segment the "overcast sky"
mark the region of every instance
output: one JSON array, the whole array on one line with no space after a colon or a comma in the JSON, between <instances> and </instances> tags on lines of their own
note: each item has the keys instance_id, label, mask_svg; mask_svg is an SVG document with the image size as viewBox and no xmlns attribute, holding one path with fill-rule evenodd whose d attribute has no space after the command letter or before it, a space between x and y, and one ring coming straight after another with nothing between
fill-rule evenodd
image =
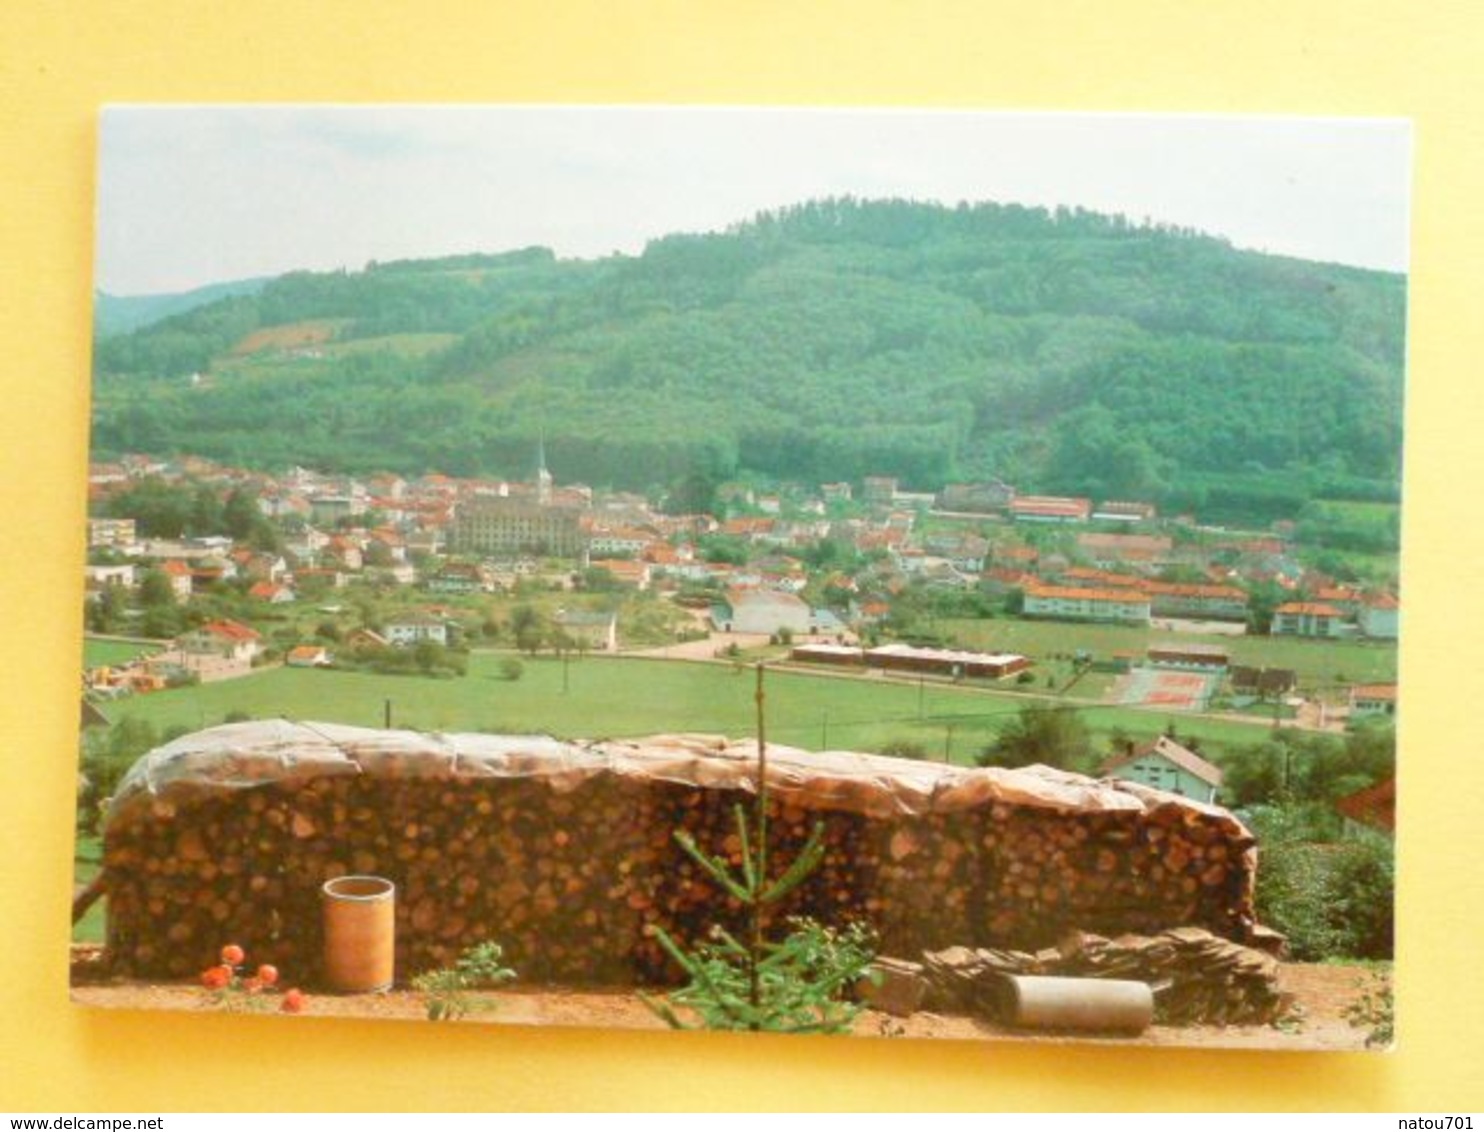
<instances>
[{"instance_id":1,"label":"overcast sky","mask_svg":"<svg viewBox=\"0 0 1484 1132\"><path fill-rule=\"evenodd\" d=\"M101 120L97 286L116 295L156 293L297 269L361 268L368 261L547 245L563 256L591 257L640 251L646 240L666 233L720 229L764 209L831 195L1079 206L1191 227L1226 237L1239 247L1395 271L1407 270L1411 129L1401 120L677 108L347 107L110 107Z\"/></svg>"}]
</instances>

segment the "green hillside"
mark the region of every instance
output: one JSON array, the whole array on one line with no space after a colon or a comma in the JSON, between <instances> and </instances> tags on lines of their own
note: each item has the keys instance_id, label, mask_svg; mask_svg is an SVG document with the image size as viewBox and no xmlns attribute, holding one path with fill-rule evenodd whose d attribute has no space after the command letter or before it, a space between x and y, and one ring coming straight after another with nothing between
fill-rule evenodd
<instances>
[{"instance_id":1,"label":"green hillside","mask_svg":"<svg viewBox=\"0 0 1484 1132\"><path fill-rule=\"evenodd\" d=\"M816 481L895 473L910 487L998 474L1021 489L1141 497L1248 518L1294 513L1309 498L1394 500L1399 476L1405 308L1404 277L1236 251L1218 239L1081 211L836 200L764 214L725 233L665 237L638 256L564 262L543 249L374 265L358 273L297 273L96 346L95 446L99 453L188 451L249 465L524 475L538 433L560 478L639 489L748 473ZM292 333L261 333L302 323L334 327L326 341L291 349Z\"/></svg>"},{"instance_id":2,"label":"green hillside","mask_svg":"<svg viewBox=\"0 0 1484 1132\"><path fill-rule=\"evenodd\" d=\"M171 316L181 314L230 296L255 293L269 282L269 278L255 278L208 285L188 291L128 296L120 296L101 291L95 293L94 310L95 333L100 336L118 335L149 326Z\"/></svg>"}]
</instances>

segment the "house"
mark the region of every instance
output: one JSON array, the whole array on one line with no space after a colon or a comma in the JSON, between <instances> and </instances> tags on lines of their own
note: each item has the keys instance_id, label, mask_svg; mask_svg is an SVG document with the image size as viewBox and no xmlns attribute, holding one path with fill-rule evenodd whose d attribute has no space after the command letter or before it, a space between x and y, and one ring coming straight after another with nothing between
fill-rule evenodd
<instances>
[{"instance_id":1,"label":"house","mask_svg":"<svg viewBox=\"0 0 1484 1132\"><path fill-rule=\"evenodd\" d=\"M137 540L136 521L131 518L89 518L88 523L88 548L127 548L133 546Z\"/></svg>"},{"instance_id":2,"label":"house","mask_svg":"<svg viewBox=\"0 0 1484 1132\"><path fill-rule=\"evenodd\" d=\"M728 592L726 604L713 608L712 620L720 631L771 635L784 631L802 634L813 630L812 612L808 604L795 594L759 589L733 589Z\"/></svg>"},{"instance_id":3,"label":"house","mask_svg":"<svg viewBox=\"0 0 1484 1132\"><path fill-rule=\"evenodd\" d=\"M284 604L291 603L296 600L294 592L288 586L268 581L260 581L249 588L249 596L256 600L272 604Z\"/></svg>"},{"instance_id":4,"label":"house","mask_svg":"<svg viewBox=\"0 0 1484 1132\"><path fill-rule=\"evenodd\" d=\"M479 563L463 562L445 562L439 570L427 578L425 584L427 589L433 592L470 594L484 592L494 592L497 587L493 571Z\"/></svg>"},{"instance_id":5,"label":"house","mask_svg":"<svg viewBox=\"0 0 1484 1132\"><path fill-rule=\"evenodd\" d=\"M1136 590L1092 589L1051 586L1035 582L1024 589L1023 613L1028 617L1041 617L1051 619L1097 621L1146 624L1151 620L1150 598Z\"/></svg>"},{"instance_id":6,"label":"house","mask_svg":"<svg viewBox=\"0 0 1484 1132\"><path fill-rule=\"evenodd\" d=\"M1395 831L1396 779L1394 775L1386 779L1337 799L1333 806L1341 814L1343 835L1350 838L1371 837L1393 838Z\"/></svg>"},{"instance_id":7,"label":"house","mask_svg":"<svg viewBox=\"0 0 1484 1132\"><path fill-rule=\"evenodd\" d=\"M187 655L216 656L235 661L250 663L262 650L262 636L250 627L229 619L208 622L178 638L176 643L178 650Z\"/></svg>"},{"instance_id":8,"label":"house","mask_svg":"<svg viewBox=\"0 0 1484 1132\"><path fill-rule=\"evenodd\" d=\"M1271 628L1271 635L1293 635L1309 637L1336 638L1346 635L1346 622L1343 614L1333 606L1320 602L1287 602L1275 608Z\"/></svg>"},{"instance_id":9,"label":"house","mask_svg":"<svg viewBox=\"0 0 1484 1132\"><path fill-rule=\"evenodd\" d=\"M1396 640L1399 635L1399 601L1393 594L1379 593L1366 596L1361 602L1358 613L1359 629L1364 636L1377 639Z\"/></svg>"},{"instance_id":10,"label":"house","mask_svg":"<svg viewBox=\"0 0 1484 1132\"><path fill-rule=\"evenodd\" d=\"M85 565L85 580L88 590L101 590L107 588L132 589L136 583L136 567L130 564L119 564L115 565Z\"/></svg>"},{"instance_id":11,"label":"house","mask_svg":"<svg viewBox=\"0 0 1484 1132\"><path fill-rule=\"evenodd\" d=\"M610 611L559 610L554 617L555 622L566 634L586 647L604 651L613 652L617 650L617 613Z\"/></svg>"},{"instance_id":12,"label":"house","mask_svg":"<svg viewBox=\"0 0 1484 1132\"><path fill-rule=\"evenodd\" d=\"M382 635L368 628L361 627L346 633L343 638L343 643L346 647L358 650L370 650L387 648L391 643Z\"/></svg>"},{"instance_id":13,"label":"house","mask_svg":"<svg viewBox=\"0 0 1484 1132\"><path fill-rule=\"evenodd\" d=\"M651 582L651 566L648 562L625 559L604 559L590 561L590 568L605 570L618 586L639 590L647 590Z\"/></svg>"},{"instance_id":14,"label":"house","mask_svg":"<svg viewBox=\"0 0 1484 1132\"><path fill-rule=\"evenodd\" d=\"M868 476L863 479L863 499L870 506L890 506L893 502L897 491L898 483L895 477L879 476Z\"/></svg>"},{"instance_id":15,"label":"house","mask_svg":"<svg viewBox=\"0 0 1484 1132\"><path fill-rule=\"evenodd\" d=\"M384 636L389 644L399 647L412 646L425 641L447 646L448 642L448 623L444 618L427 612L414 610L387 621L384 626Z\"/></svg>"},{"instance_id":16,"label":"house","mask_svg":"<svg viewBox=\"0 0 1484 1132\"><path fill-rule=\"evenodd\" d=\"M329 667L332 663L332 658L325 647L312 645L301 645L289 651L285 658L285 664L290 667L306 668Z\"/></svg>"},{"instance_id":17,"label":"house","mask_svg":"<svg viewBox=\"0 0 1484 1132\"><path fill-rule=\"evenodd\" d=\"M179 559L168 559L161 565L160 569L169 580L173 594L178 601L188 600L192 596L193 580L192 569L186 561Z\"/></svg>"},{"instance_id":18,"label":"house","mask_svg":"<svg viewBox=\"0 0 1484 1132\"><path fill-rule=\"evenodd\" d=\"M635 557L645 551L656 538L653 532L627 527L608 528L594 527L589 536L589 552L595 557L603 558L620 557Z\"/></svg>"},{"instance_id":19,"label":"house","mask_svg":"<svg viewBox=\"0 0 1484 1132\"><path fill-rule=\"evenodd\" d=\"M1397 685L1393 684L1354 685L1349 692L1350 713L1352 718L1377 717L1381 716L1394 717L1396 713L1397 693Z\"/></svg>"},{"instance_id":20,"label":"house","mask_svg":"<svg viewBox=\"0 0 1484 1132\"><path fill-rule=\"evenodd\" d=\"M1100 775L1138 783L1207 803L1214 803L1223 779L1222 770L1166 735L1162 735L1153 742L1140 747L1129 745L1124 752L1107 760L1100 769Z\"/></svg>"}]
</instances>

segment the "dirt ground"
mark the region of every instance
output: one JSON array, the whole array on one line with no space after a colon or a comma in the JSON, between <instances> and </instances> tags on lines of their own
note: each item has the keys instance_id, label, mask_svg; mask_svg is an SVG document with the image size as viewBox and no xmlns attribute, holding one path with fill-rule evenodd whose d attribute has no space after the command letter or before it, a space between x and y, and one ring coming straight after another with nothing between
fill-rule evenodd
<instances>
[{"instance_id":1,"label":"dirt ground","mask_svg":"<svg viewBox=\"0 0 1484 1132\"><path fill-rule=\"evenodd\" d=\"M1121 1045L1308 1050L1364 1050L1366 1031L1350 1025L1344 1010L1359 999L1370 974L1366 968L1308 964L1284 964L1280 986L1296 1005L1291 1018L1276 1026L1153 1026L1137 1037L1076 1035L1076 1040ZM630 1029L662 1029L666 1027L632 992L545 987L511 989L483 994L494 1008L468 1016L463 1024L545 1025ZM88 956L75 954L73 1001L87 1007L199 1011L217 1009L200 987L190 984L158 984L90 978ZM858 1036L999 1040L1067 1041L1068 1035L1023 1032L972 1018L920 1012L903 1019L868 1010L858 1020L854 1031ZM303 1011L305 1015L413 1020L424 1018L423 996L413 991L397 990L382 994L350 995L309 994Z\"/></svg>"}]
</instances>

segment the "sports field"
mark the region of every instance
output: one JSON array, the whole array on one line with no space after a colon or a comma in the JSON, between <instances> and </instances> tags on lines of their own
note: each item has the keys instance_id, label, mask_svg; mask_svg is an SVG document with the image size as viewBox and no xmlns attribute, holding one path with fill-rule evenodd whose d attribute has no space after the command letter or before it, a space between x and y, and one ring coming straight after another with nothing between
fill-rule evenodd
<instances>
[{"instance_id":1,"label":"sports field","mask_svg":"<svg viewBox=\"0 0 1484 1132\"><path fill-rule=\"evenodd\" d=\"M423 730L543 733L572 738L613 738L686 731L745 736L755 733L752 670L724 664L596 657L570 660L524 658L520 680L502 680L498 665L508 654L474 653L466 677L444 679L274 667L240 679L171 690L117 702L110 711L114 719L140 718L160 728L197 729L220 724L230 713L383 726L389 702L393 725ZM1026 703L1059 703L1016 693L956 687L952 685L773 671L767 677L767 727L770 740L799 747L876 751L892 745L914 743L930 757L968 763ZM1135 737L1152 737L1170 722L1164 713L1070 703L1100 740L1117 728ZM1261 741L1262 724L1181 716L1178 727L1211 747Z\"/></svg>"},{"instance_id":2,"label":"sports field","mask_svg":"<svg viewBox=\"0 0 1484 1132\"><path fill-rule=\"evenodd\" d=\"M939 621L936 628L970 648L1021 653L1039 662L1051 656L1084 650L1101 660L1121 651L1141 656L1151 644L1213 644L1228 649L1235 665L1294 669L1304 689L1324 688L1351 683L1395 682L1397 666L1395 642L1355 640L1325 641L1291 637L1233 636L1175 633L1150 627L1005 619L981 620L959 619Z\"/></svg>"}]
</instances>

